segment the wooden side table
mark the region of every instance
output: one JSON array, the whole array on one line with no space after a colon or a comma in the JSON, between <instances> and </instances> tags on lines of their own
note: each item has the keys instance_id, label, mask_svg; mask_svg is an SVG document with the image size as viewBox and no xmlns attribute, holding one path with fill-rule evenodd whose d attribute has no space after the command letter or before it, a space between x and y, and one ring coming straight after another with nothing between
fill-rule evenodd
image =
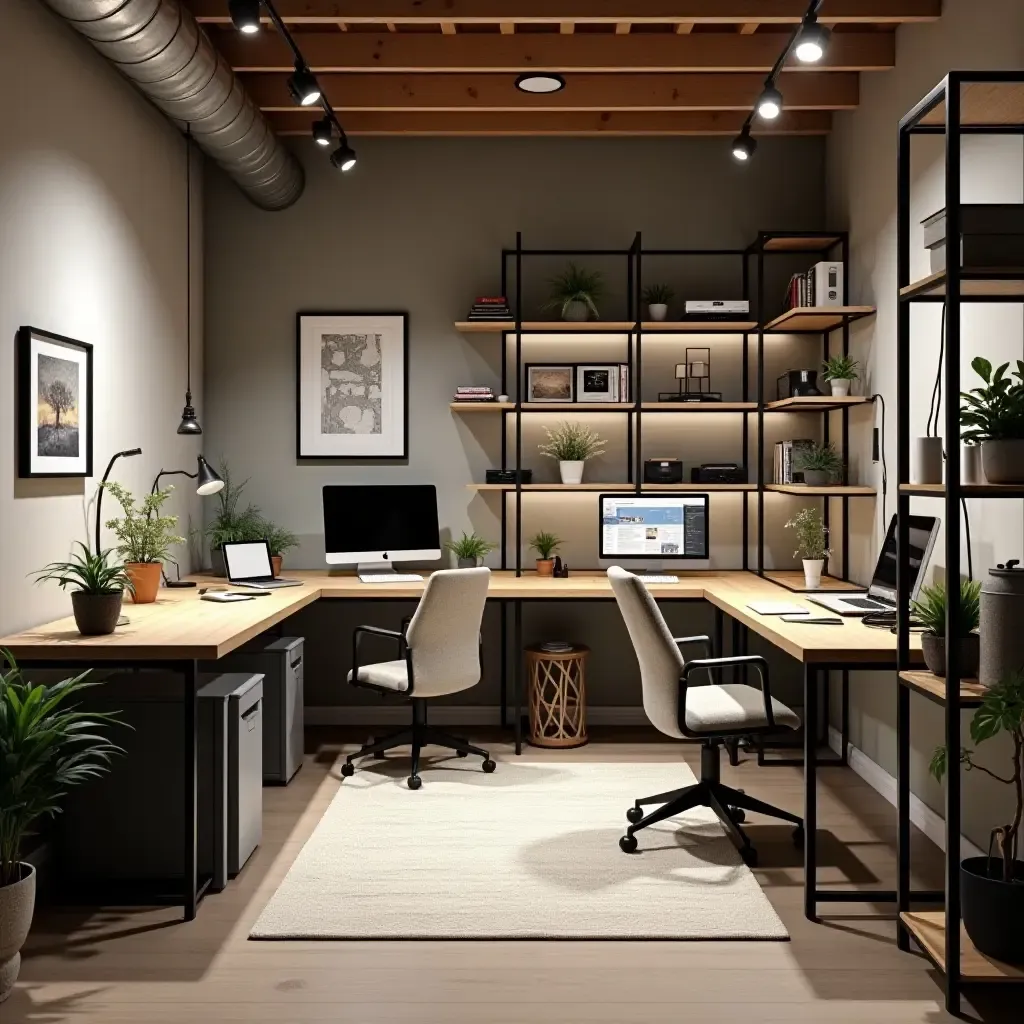
<instances>
[{"instance_id":1,"label":"wooden side table","mask_svg":"<svg viewBox=\"0 0 1024 1024\"><path fill-rule=\"evenodd\" d=\"M568 652L549 652L535 645L526 648L529 678L529 743L535 746L551 748L570 748L588 743L586 728L585 665L590 649L583 645L575 645Z\"/></svg>"}]
</instances>

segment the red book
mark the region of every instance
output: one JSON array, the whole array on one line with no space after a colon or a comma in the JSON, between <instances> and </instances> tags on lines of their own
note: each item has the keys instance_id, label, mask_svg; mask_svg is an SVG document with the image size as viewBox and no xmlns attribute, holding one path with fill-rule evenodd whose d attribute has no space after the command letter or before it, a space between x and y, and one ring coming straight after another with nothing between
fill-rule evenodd
<instances>
[{"instance_id":1,"label":"red book","mask_svg":"<svg viewBox=\"0 0 1024 1024\"><path fill-rule=\"evenodd\" d=\"M500 305L504 305L507 301L505 296L497 296L493 297L489 296L480 296L475 299L475 304Z\"/></svg>"}]
</instances>

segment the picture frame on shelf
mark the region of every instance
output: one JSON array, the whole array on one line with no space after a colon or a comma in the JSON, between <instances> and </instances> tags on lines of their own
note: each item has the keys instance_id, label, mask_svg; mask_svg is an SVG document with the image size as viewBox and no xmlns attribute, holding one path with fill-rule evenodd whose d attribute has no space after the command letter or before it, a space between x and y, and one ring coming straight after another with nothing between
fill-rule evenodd
<instances>
[{"instance_id":1,"label":"picture frame on shelf","mask_svg":"<svg viewBox=\"0 0 1024 1024\"><path fill-rule=\"evenodd\" d=\"M597 403L604 402L614 403L619 401L620 364L581 364L576 366L576 376L575 389L576 401Z\"/></svg>"},{"instance_id":2,"label":"picture frame on shelf","mask_svg":"<svg viewBox=\"0 0 1024 1024\"><path fill-rule=\"evenodd\" d=\"M16 412L20 478L43 478L52 477L83 478L93 475L93 345L29 326L21 326L17 342L18 380Z\"/></svg>"},{"instance_id":3,"label":"picture frame on shelf","mask_svg":"<svg viewBox=\"0 0 1024 1024\"><path fill-rule=\"evenodd\" d=\"M575 374L576 368L574 364L526 364L524 369L526 378L526 401L530 403L571 403L575 401Z\"/></svg>"},{"instance_id":4,"label":"picture frame on shelf","mask_svg":"<svg viewBox=\"0 0 1024 1024\"><path fill-rule=\"evenodd\" d=\"M408 457L408 314L404 312L342 312L299 312L296 321L296 391L297 459L404 459Z\"/></svg>"}]
</instances>

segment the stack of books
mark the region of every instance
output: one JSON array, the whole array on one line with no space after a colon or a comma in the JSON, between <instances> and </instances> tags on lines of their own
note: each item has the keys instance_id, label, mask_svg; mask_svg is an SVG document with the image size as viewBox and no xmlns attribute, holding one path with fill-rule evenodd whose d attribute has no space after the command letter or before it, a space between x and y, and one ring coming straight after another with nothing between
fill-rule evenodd
<instances>
[{"instance_id":1,"label":"stack of books","mask_svg":"<svg viewBox=\"0 0 1024 1024\"><path fill-rule=\"evenodd\" d=\"M513 319L507 300L504 296L478 296L467 314L467 321L504 321Z\"/></svg>"},{"instance_id":2,"label":"stack of books","mask_svg":"<svg viewBox=\"0 0 1024 1024\"><path fill-rule=\"evenodd\" d=\"M461 386L456 389L454 397L454 401L459 402L491 402L495 400L495 395L490 387Z\"/></svg>"},{"instance_id":3,"label":"stack of books","mask_svg":"<svg viewBox=\"0 0 1024 1024\"><path fill-rule=\"evenodd\" d=\"M786 310L798 307L810 307L815 305L813 271L809 271L802 273L794 274L790 280L784 304Z\"/></svg>"},{"instance_id":4,"label":"stack of books","mask_svg":"<svg viewBox=\"0 0 1024 1024\"><path fill-rule=\"evenodd\" d=\"M803 483L804 479L802 470L794 468L794 462L799 461L796 457L798 452L813 447L814 442L808 438L782 441L775 444L774 455L774 483L779 484L786 484Z\"/></svg>"}]
</instances>

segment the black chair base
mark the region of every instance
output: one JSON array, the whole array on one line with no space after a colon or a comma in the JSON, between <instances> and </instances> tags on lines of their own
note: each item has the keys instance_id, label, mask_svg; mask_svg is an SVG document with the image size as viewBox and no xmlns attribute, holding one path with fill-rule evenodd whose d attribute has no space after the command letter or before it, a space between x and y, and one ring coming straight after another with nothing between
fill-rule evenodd
<instances>
[{"instance_id":1,"label":"black chair base","mask_svg":"<svg viewBox=\"0 0 1024 1024\"><path fill-rule=\"evenodd\" d=\"M626 815L630 824L619 843L621 849L628 854L636 852L638 845L635 833L658 822L678 815L698 806L709 807L715 812L745 863L752 867L757 866L757 853L741 826L745 818L745 811L757 812L794 824L793 840L798 846L803 844L803 820L796 815L750 796L743 791L722 784L720 780L720 740L704 742L702 749L702 778L696 784L680 789L639 799ZM662 804L658 809L644 816L642 807L653 804Z\"/></svg>"},{"instance_id":2,"label":"black chair base","mask_svg":"<svg viewBox=\"0 0 1024 1024\"><path fill-rule=\"evenodd\" d=\"M348 755L341 769L342 776L351 777L355 771L354 761L367 756L380 756L392 749L404 746L411 746L411 773L407 781L408 787L417 791L423 783L418 771L422 746L434 745L453 749L461 758L471 754L484 758L482 766L484 773L494 772L497 764L492 760L488 751L470 744L465 740L427 725L424 701L414 699L412 703L413 717L412 727L365 744L355 753Z\"/></svg>"}]
</instances>

